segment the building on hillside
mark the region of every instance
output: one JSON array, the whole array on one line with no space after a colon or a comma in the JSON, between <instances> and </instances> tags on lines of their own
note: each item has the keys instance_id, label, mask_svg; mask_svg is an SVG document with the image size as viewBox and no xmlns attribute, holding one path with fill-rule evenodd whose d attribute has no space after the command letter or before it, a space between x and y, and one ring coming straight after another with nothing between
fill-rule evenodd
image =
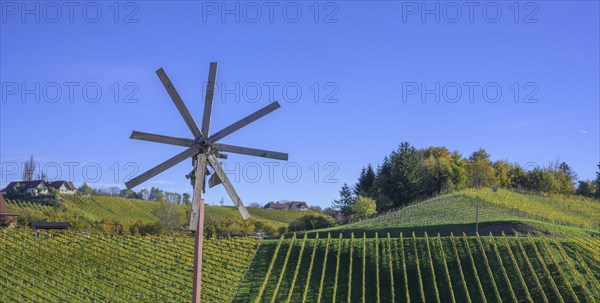
<instances>
[{"instance_id":1,"label":"building on hillside","mask_svg":"<svg viewBox=\"0 0 600 303\"><path fill-rule=\"evenodd\" d=\"M77 192L77 188L74 186L72 182L62 180L64 181L55 181L47 182L49 186L50 187L55 189L58 190L61 195L73 195Z\"/></svg>"},{"instance_id":2,"label":"building on hillside","mask_svg":"<svg viewBox=\"0 0 600 303\"><path fill-rule=\"evenodd\" d=\"M265 209L280 210L297 210L304 211L308 210L308 206L306 202L300 201L291 201L289 202L268 202L264 207Z\"/></svg>"},{"instance_id":3,"label":"building on hillside","mask_svg":"<svg viewBox=\"0 0 600 303\"><path fill-rule=\"evenodd\" d=\"M290 205L289 209L292 210L299 210L304 211L308 210L308 206L306 202L300 201L293 201L289 203L291 204Z\"/></svg>"},{"instance_id":4,"label":"building on hillside","mask_svg":"<svg viewBox=\"0 0 600 303\"><path fill-rule=\"evenodd\" d=\"M50 186L46 181L42 180L35 180L31 181L17 181L11 182L2 190L2 194L9 197L20 196L39 196L48 195Z\"/></svg>"},{"instance_id":5,"label":"building on hillside","mask_svg":"<svg viewBox=\"0 0 600 303\"><path fill-rule=\"evenodd\" d=\"M9 228L14 227L16 226L18 215L14 213L11 213L10 208L9 210L8 205L4 199L3 195L0 192L0 225L3 226L8 226Z\"/></svg>"},{"instance_id":6,"label":"building on hillside","mask_svg":"<svg viewBox=\"0 0 600 303\"><path fill-rule=\"evenodd\" d=\"M10 197L25 196L35 197L40 196L45 196L50 194L50 187L58 190L60 194L67 195L72 195L76 193L77 189L72 182L66 181L54 181L34 180L32 181L15 181L11 182L1 191L3 195Z\"/></svg>"},{"instance_id":7,"label":"building on hillside","mask_svg":"<svg viewBox=\"0 0 600 303\"><path fill-rule=\"evenodd\" d=\"M59 229L66 229L72 227L72 225L68 222L31 222L27 225L33 230L40 231L40 230Z\"/></svg>"}]
</instances>

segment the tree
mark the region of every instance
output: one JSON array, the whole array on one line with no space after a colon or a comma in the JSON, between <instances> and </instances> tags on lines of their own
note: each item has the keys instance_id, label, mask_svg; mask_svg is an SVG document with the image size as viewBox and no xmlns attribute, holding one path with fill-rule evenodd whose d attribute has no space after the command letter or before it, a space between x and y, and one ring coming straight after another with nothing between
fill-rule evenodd
<instances>
[{"instance_id":1,"label":"tree","mask_svg":"<svg viewBox=\"0 0 600 303\"><path fill-rule=\"evenodd\" d=\"M160 220L161 223L168 228L173 236L175 231L181 229L184 224L184 213L179 206L166 200L161 200L161 207L155 210L154 213Z\"/></svg>"},{"instance_id":2,"label":"tree","mask_svg":"<svg viewBox=\"0 0 600 303\"><path fill-rule=\"evenodd\" d=\"M257 202L253 202L251 203L250 203L248 207L253 208L261 208L262 206Z\"/></svg>"},{"instance_id":3,"label":"tree","mask_svg":"<svg viewBox=\"0 0 600 303\"><path fill-rule=\"evenodd\" d=\"M323 211L321 207L317 205L312 205L314 206L310 206L309 205L308 210L320 213L324 212Z\"/></svg>"},{"instance_id":4,"label":"tree","mask_svg":"<svg viewBox=\"0 0 600 303\"><path fill-rule=\"evenodd\" d=\"M528 176L529 182L529 189L536 192L555 193L560 193L560 183L557 179L557 175L552 169L546 168L536 168L530 171Z\"/></svg>"},{"instance_id":5,"label":"tree","mask_svg":"<svg viewBox=\"0 0 600 303\"><path fill-rule=\"evenodd\" d=\"M444 156L436 156L436 153L430 152L420 152L421 155L429 155L428 157L422 160L421 167L422 180L421 184L422 188L422 193L425 197L429 197L450 191L453 187L452 177L453 175L452 167L450 162L451 160L447 152L448 157Z\"/></svg>"},{"instance_id":6,"label":"tree","mask_svg":"<svg viewBox=\"0 0 600 303\"><path fill-rule=\"evenodd\" d=\"M112 186L107 189L108 194L112 196L118 196L120 192L120 191L119 187L115 186Z\"/></svg>"},{"instance_id":7,"label":"tree","mask_svg":"<svg viewBox=\"0 0 600 303\"><path fill-rule=\"evenodd\" d=\"M337 211L333 208L332 207L328 207L323 210L323 212L324 214L332 218L336 218Z\"/></svg>"},{"instance_id":8,"label":"tree","mask_svg":"<svg viewBox=\"0 0 600 303\"><path fill-rule=\"evenodd\" d=\"M131 199L135 199L139 198L137 193L134 191L130 189L124 189L120 191L119 195L122 197Z\"/></svg>"},{"instance_id":9,"label":"tree","mask_svg":"<svg viewBox=\"0 0 600 303\"><path fill-rule=\"evenodd\" d=\"M386 196L390 197L394 204L393 206L396 207L411 203L417 200L421 194L421 174L420 169L421 163L418 151L407 142L402 142L399 147L398 150L393 152L390 158L391 164L391 192Z\"/></svg>"},{"instance_id":10,"label":"tree","mask_svg":"<svg viewBox=\"0 0 600 303\"><path fill-rule=\"evenodd\" d=\"M352 206L352 211L354 215L360 218L366 218L374 214L376 214L376 201L370 198L361 196L357 196L353 205Z\"/></svg>"},{"instance_id":11,"label":"tree","mask_svg":"<svg viewBox=\"0 0 600 303\"><path fill-rule=\"evenodd\" d=\"M574 185L577 178L577 175L570 167L566 162L561 162L556 169L556 173L559 184L559 192L565 194L572 194L575 192Z\"/></svg>"},{"instance_id":12,"label":"tree","mask_svg":"<svg viewBox=\"0 0 600 303\"><path fill-rule=\"evenodd\" d=\"M495 172L495 182L499 187L504 188L509 188L511 184L510 175L510 171L512 167L510 163L507 161L502 160L498 160L493 163L493 167Z\"/></svg>"},{"instance_id":13,"label":"tree","mask_svg":"<svg viewBox=\"0 0 600 303\"><path fill-rule=\"evenodd\" d=\"M180 204L181 200L181 196L179 193L171 192L165 192L167 191L163 192L163 193L165 201L176 204Z\"/></svg>"},{"instance_id":14,"label":"tree","mask_svg":"<svg viewBox=\"0 0 600 303\"><path fill-rule=\"evenodd\" d=\"M158 188L154 187L152 187L148 196L148 200L153 201L164 201L165 199L165 197L163 191Z\"/></svg>"},{"instance_id":15,"label":"tree","mask_svg":"<svg viewBox=\"0 0 600 303\"><path fill-rule=\"evenodd\" d=\"M596 186L595 182L594 182L590 180L585 180L587 181L579 181L578 184L576 191L576 194L579 195L587 197L595 197L595 193L597 189Z\"/></svg>"},{"instance_id":16,"label":"tree","mask_svg":"<svg viewBox=\"0 0 600 303\"><path fill-rule=\"evenodd\" d=\"M467 184L467 173L466 169L467 165L467 162L458 151L453 151L451 155L451 163L452 177L451 177L453 185L453 189L460 190L466 188Z\"/></svg>"},{"instance_id":17,"label":"tree","mask_svg":"<svg viewBox=\"0 0 600 303\"><path fill-rule=\"evenodd\" d=\"M148 200L149 198L149 191L145 188L139 191L138 196L141 198L139 199Z\"/></svg>"},{"instance_id":18,"label":"tree","mask_svg":"<svg viewBox=\"0 0 600 303\"><path fill-rule=\"evenodd\" d=\"M468 168L468 175L469 185L476 188L483 187L490 187L494 185L496 180L495 173L494 169L490 161L490 156L484 149L480 149L472 153L473 154L469 157Z\"/></svg>"},{"instance_id":19,"label":"tree","mask_svg":"<svg viewBox=\"0 0 600 303\"><path fill-rule=\"evenodd\" d=\"M331 203L333 208L339 210L343 215L347 216L351 214L351 207L354 202L354 197L353 199L352 193L349 186L345 183L344 184L340 190L339 195L340 193L340 198L339 200L335 200Z\"/></svg>"},{"instance_id":20,"label":"tree","mask_svg":"<svg viewBox=\"0 0 600 303\"><path fill-rule=\"evenodd\" d=\"M376 194L377 212L385 212L393 207L393 201L389 198L393 191L393 185L391 172L392 164L390 159L387 155L384 159L382 164L378 167L376 177L374 183L374 190Z\"/></svg>"},{"instance_id":21,"label":"tree","mask_svg":"<svg viewBox=\"0 0 600 303\"><path fill-rule=\"evenodd\" d=\"M32 181L33 179L35 168L35 164L33 156L31 155L29 160L24 163L24 166L22 178L25 181Z\"/></svg>"},{"instance_id":22,"label":"tree","mask_svg":"<svg viewBox=\"0 0 600 303\"><path fill-rule=\"evenodd\" d=\"M333 221L330 217L319 215L308 214L303 216L300 218L290 223L288 230L290 231L294 231L311 230L329 227L333 225Z\"/></svg>"},{"instance_id":23,"label":"tree","mask_svg":"<svg viewBox=\"0 0 600 303\"><path fill-rule=\"evenodd\" d=\"M594 182L595 184L596 189L595 192L595 197L598 199L600 199L600 163L598 163L597 166L599 171L597 172L596 173L596 177Z\"/></svg>"},{"instance_id":24,"label":"tree","mask_svg":"<svg viewBox=\"0 0 600 303\"><path fill-rule=\"evenodd\" d=\"M52 197L52 199L57 200L61 198L60 194L59 190L58 190L54 188L50 188L49 190L50 194Z\"/></svg>"},{"instance_id":25,"label":"tree","mask_svg":"<svg viewBox=\"0 0 600 303\"><path fill-rule=\"evenodd\" d=\"M510 182L509 188L511 189L520 190L529 189L529 183L528 173L524 170L517 164L513 164L515 165L512 165L508 173L509 178Z\"/></svg>"},{"instance_id":26,"label":"tree","mask_svg":"<svg viewBox=\"0 0 600 303\"><path fill-rule=\"evenodd\" d=\"M357 183L354 189L354 195L360 195L368 197L375 197L376 193L374 186L376 176L374 170L370 164L365 168L363 168L361 172Z\"/></svg>"},{"instance_id":27,"label":"tree","mask_svg":"<svg viewBox=\"0 0 600 303\"><path fill-rule=\"evenodd\" d=\"M80 187L78 190L82 193L86 195L90 195L94 194L94 191L85 181Z\"/></svg>"},{"instance_id":28,"label":"tree","mask_svg":"<svg viewBox=\"0 0 600 303\"><path fill-rule=\"evenodd\" d=\"M182 196L182 203L185 205L191 205L190 194L188 193L183 193Z\"/></svg>"}]
</instances>

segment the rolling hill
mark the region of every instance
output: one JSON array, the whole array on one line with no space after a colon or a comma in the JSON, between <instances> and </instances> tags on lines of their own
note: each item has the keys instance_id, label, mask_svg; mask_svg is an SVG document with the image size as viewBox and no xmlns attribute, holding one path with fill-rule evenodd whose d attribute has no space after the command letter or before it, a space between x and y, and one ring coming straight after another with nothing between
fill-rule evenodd
<instances>
[{"instance_id":1,"label":"rolling hill","mask_svg":"<svg viewBox=\"0 0 600 303\"><path fill-rule=\"evenodd\" d=\"M25 209L31 210L33 216L48 221L73 221L75 228L84 229L98 224L103 220L108 219L116 221L122 224L126 227L136 222L153 223L160 219L155 214L156 210L161 207L161 203L142 200L105 196L76 196L63 196L64 201L60 207L43 206L16 200L8 200L9 207L16 212ZM263 221L277 228L285 227L291 222L307 214L323 215L312 211L283 211L249 207L248 210L251 216L251 222ZM206 205L206 224L233 223L242 224L242 220L237 209L232 206L212 206ZM190 210L190 206L178 205L184 214Z\"/></svg>"},{"instance_id":2,"label":"rolling hill","mask_svg":"<svg viewBox=\"0 0 600 303\"><path fill-rule=\"evenodd\" d=\"M327 229L289 235L275 240L256 240L245 238L206 240L203 302L472 302L600 302L600 258L599 201L573 197L524 195L501 190L467 190L430 199L372 219ZM193 252L193 237L85 235L69 232L37 237L29 230L0 230L0 302L85 302L94 301L129 302L182 302L190 300ZM92 221L112 216L124 220L154 220L152 209L157 203L116 198L74 197L64 204ZM294 212L278 212L250 208L251 215L282 224L294 219ZM227 220L238 215L235 209L226 207L208 207L206 215L215 220ZM479 234L474 233L474 214L479 208ZM22 204L26 208L55 209ZM19 207L19 203L12 203L10 207Z\"/></svg>"},{"instance_id":3,"label":"rolling hill","mask_svg":"<svg viewBox=\"0 0 600 303\"><path fill-rule=\"evenodd\" d=\"M323 238L328 232L335 236L341 232L348 238L352 232L359 234L366 232L368 236L374 236L374 232L398 234L399 232L410 233L414 231L421 235L425 232L432 234L440 233L447 237L450 233L474 235L476 213L478 212L480 234L492 233L499 236L502 231L511 234L515 232L537 232L557 234L584 233L600 234L600 201L576 196L538 196L521 194L501 189L494 191L490 189L474 190L470 189L437 197L405 207L399 210L387 213L374 218L318 231Z\"/></svg>"}]
</instances>

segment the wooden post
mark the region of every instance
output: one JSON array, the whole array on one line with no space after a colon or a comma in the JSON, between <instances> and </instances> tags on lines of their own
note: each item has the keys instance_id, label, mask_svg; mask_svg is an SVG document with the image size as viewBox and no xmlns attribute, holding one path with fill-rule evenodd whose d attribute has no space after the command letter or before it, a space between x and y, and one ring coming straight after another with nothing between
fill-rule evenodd
<instances>
[{"instance_id":1,"label":"wooden post","mask_svg":"<svg viewBox=\"0 0 600 303\"><path fill-rule=\"evenodd\" d=\"M204 199L200 199L198 225L195 234L195 247L194 264L194 268L193 303L200 303L201 294L202 272L203 239L204 213Z\"/></svg>"},{"instance_id":2,"label":"wooden post","mask_svg":"<svg viewBox=\"0 0 600 303\"><path fill-rule=\"evenodd\" d=\"M475 223L476 225L476 235L478 232L478 224L479 220L478 222L479 210L479 200L477 200L476 207L476 219L475 217L476 221Z\"/></svg>"},{"instance_id":3,"label":"wooden post","mask_svg":"<svg viewBox=\"0 0 600 303\"><path fill-rule=\"evenodd\" d=\"M193 205L198 205L198 222L195 233L195 244L193 280L193 303L201 303L202 266L203 246L204 209L204 200L202 197L204 182L206 161L206 157L202 152L198 157L195 167L195 176L196 176L193 195Z\"/></svg>"}]
</instances>

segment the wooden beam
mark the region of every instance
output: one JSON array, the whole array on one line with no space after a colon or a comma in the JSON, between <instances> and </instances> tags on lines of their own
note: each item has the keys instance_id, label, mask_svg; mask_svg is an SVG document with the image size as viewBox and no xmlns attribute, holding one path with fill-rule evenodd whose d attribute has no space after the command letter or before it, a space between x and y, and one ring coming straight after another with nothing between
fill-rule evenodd
<instances>
[{"instance_id":1,"label":"wooden beam","mask_svg":"<svg viewBox=\"0 0 600 303\"><path fill-rule=\"evenodd\" d=\"M195 234L195 250L194 254L193 285L193 303L201 303L202 276L202 267L203 245L204 216L204 199L200 199L199 204L199 211L201 214L199 218L198 223Z\"/></svg>"},{"instance_id":2,"label":"wooden beam","mask_svg":"<svg viewBox=\"0 0 600 303\"><path fill-rule=\"evenodd\" d=\"M193 146L196 142L192 139L180 138L168 136L154 134L135 131L133 131L129 139L133 139L146 141L160 143L175 145L180 146L189 147Z\"/></svg>"},{"instance_id":3,"label":"wooden beam","mask_svg":"<svg viewBox=\"0 0 600 303\"><path fill-rule=\"evenodd\" d=\"M195 230L195 245L193 279L193 303L201 303L202 273L203 240L204 220L204 200L202 197L206 167L206 156L203 154L198 154L197 161L194 165L195 167L195 179L192 206L192 217L190 221L191 228L189 229Z\"/></svg>"},{"instance_id":4,"label":"wooden beam","mask_svg":"<svg viewBox=\"0 0 600 303\"><path fill-rule=\"evenodd\" d=\"M197 146L193 146L171 158L147 171L141 174L127 182L125 184L128 189L135 187L140 184L157 175L169 168L188 158L193 156L197 154L199 150Z\"/></svg>"},{"instance_id":5,"label":"wooden beam","mask_svg":"<svg viewBox=\"0 0 600 303\"><path fill-rule=\"evenodd\" d=\"M212 144L251 123L266 115L280 107L280 105L278 102L274 102L236 122L230 125L218 132L209 137L206 141L207 144Z\"/></svg>"},{"instance_id":6,"label":"wooden beam","mask_svg":"<svg viewBox=\"0 0 600 303\"><path fill-rule=\"evenodd\" d=\"M222 183L217 174L213 174L209 179L208 183L208 187L211 188L212 188L217 185Z\"/></svg>"},{"instance_id":7,"label":"wooden beam","mask_svg":"<svg viewBox=\"0 0 600 303\"><path fill-rule=\"evenodd\" d=\"M183 118L188 127L196 139L204 136L195 122L189 111L183 102L180 96L176 90L174 86L162 68L156 71L156 72L162 83L165 88L176 106L180 114Z\"/></svg>"},{"instance_id":8,"label":"wooden beam","mask_svg":"<svg viewBox=\"0 0 600 303\"><path fill-rule=\"evenodd\" d=\"M215 143L211 146L214 150L234 153L247 155L268 158L287 161L288 159L288 154L286 153L264 150L244 147L226 144Z\"/></svg>"},{"instance_id":9,"label":"wooden beam","mask_svg":"<svg viewBox=\"0 0 600 303\"><path fill-rule=\"evenodd\" d=\"M211 153L207 157L208 162L211 166L223 184L227 192L240 213L243 219L245 220L249 217L249 213L242 203L241 199L235 190L223 169L219 161Z\"/></svg>"},{"instance_id":10,"label":"wooden beam","mask_svg":"<svg viewBox=\"0 0 600 303\"><path fill-rule=\"evenodd\" d=\"M204 109L201 130L205 137L209 135L209 130L211 118L211 114L215 88L216 78L218 63L212 61L209 68L208 80L206 90Z\"/></svg>"},{"instance_id":11,"label":"wooden beam","mask_svg":"<svg viewBox=\"0 0 600 303\"><path fill-rule=\"evenodd\" d=\"M192 204L192 212L190 217L189 228L191 230L196 230L198 222L199 210L199 201L194 198L196 196L201 196L204 191L203 189L204 185L204 179L206 175L206 154L199 154L196 163L194 163L194 167L195 179Z\"/></svg>"}]
</instances>

